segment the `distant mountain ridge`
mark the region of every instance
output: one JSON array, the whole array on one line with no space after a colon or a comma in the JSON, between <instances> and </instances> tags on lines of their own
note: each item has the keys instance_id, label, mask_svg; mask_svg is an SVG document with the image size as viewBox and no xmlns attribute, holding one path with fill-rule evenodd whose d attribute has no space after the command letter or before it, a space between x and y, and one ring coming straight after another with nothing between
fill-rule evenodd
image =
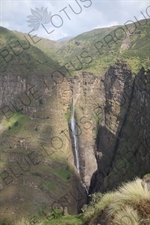
<instances>
[{"instance_id":1,"label":"distant mountain ridge","mask_svg":"<svg viewBox=\"0 0 150 225\"><path fill-rule=\"evenodd\" d=\"M56 42L66 42L72 39L73 38L75 37L72 36L68 37L70 36L66 37L56 40L58 41Z\"/></svg>"},{"instance_id":2,"label":"distant mountain ridge","mask_svg":"<svg viewBox=\"0 0 150 225\"><path fill-rule=\"evenodd\" d=\"M43 52L49 57L62 66L65 64L71 73L76 70L83 70L82 69L93 72L98 72L100 67L104 74L109 66L116 62L117 59L122 59L127 61L134 71L138 71L141 65L149 68L149 59L148 55L149 47L149 31L150 19L145 20L141 20L140 23L130 24L126 26L115 26L104 28L95 29L91 31L81 34L75 37L67 37L60 39L57 41L53 41L49 39L34 37L34 42L41 40L35 44L30 40L31 44ZM4 28L0 28L2 38L0 43L0 47L3 47L6 43L9 44L10 38L17 40L17 37L23 41L25 39L24 35L29 39L28 34L24 34L16 31L10 31ZM109 38L113 38L115 40L110 42L108 46ZM77 58L79 56L82 66ZM73 64L67 64L70 60ZM99 47L103 44L104 47ZM5 33L7 33L7 39ZM132 30L134 31L132 35ZM102 53L100 52L102 49Z\"/></svg>"}]
</instances>

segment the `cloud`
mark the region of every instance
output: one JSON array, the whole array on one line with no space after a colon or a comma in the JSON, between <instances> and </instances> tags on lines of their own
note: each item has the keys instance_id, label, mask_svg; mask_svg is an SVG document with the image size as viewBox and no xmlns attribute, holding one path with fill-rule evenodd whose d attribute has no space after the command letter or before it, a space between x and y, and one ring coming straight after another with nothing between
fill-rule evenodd
<instances>
[{"instance_id":1,"label":"cloud","mask_svg":"<svg viewBox=\"0 0 150 225\"><path fill-rule=\"evenodd\" d=\"M3 0L1 13L2 13L1 25L11 30L16 30L27 33L31 31L32 28L27 25L29 25L27 16L31 15L31 9L40 8L48 8L48 12L51 12L53 16L53 21L54 27L51 23L45 24L45 28L50 32L53 28L55 31L49 35L42 26L35 32L39 36L55 40L68 36L75 36L81 33L97 28L101 27L105 27L124 24L128 20L135 20L134 15L139 19L143 18L141 11L145 13L145 9L149 4L149 0L138 1L136 0L130 0L126 1L118 0L114 1L110 0L105 1L101 0L55 0L35 1L37 0L17 0L5 1ZM61 26L57 28L61 22L61 17L63 22ZM92 5L90 7L91 1L92 1Z\"/></svg>"},{"instance_id":2,"label":"cloud","mask_svg":"<svg viewBox=\"0 0 150 225\"><path fill-rule=\"evenodd\" d=\"M110 27L119 25L117 21L112 21L112 22L106 25L99 25L93 28L96 29L106 27Z\"/></svg>"}]
</instances>

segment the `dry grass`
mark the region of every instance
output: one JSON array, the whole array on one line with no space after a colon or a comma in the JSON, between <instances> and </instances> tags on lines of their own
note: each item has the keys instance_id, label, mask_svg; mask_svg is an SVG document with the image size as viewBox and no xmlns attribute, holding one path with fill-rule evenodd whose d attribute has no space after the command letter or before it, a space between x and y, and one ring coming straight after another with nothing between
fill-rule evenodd
<instances>
[{"instance_id":1,"label":"dry grass","mask_svg":"<svg viewBox=\"0 0 150 225\"><path fill-rule=\"evenodd\" d=\"M43 225L43 222L38 222L32 223L29 219L25 218L22 218L22 219L15 223L15 225L29 225L34 224L39 225Z\"/></svg>"},{"instance_id":2,"label":"dry grass","mask_svg":"<svg viewBox=\"0 0 150 225\"><path fill-rule=\"evenodd\" d=\"M139 225L140 218L136 209L135 211L134 208L130 206L126 205L126 206L115 213L113 221L113 224L120 225Z\"/></svg>"},{"instance_id":3,"label":"dry grass","mask_svg":"<svg viewBox=\"0 0 150 225\"><path fill-rule=\"evenodd\" d=\"M114 194L114 199L110 205L109 206L109 211L110 215L114 214L115 213L121 208L123 208L126 204L129 205L133 206L133 207L137 208L137 207L144 198L146 201L150 201L150 190L149 192L146 185L143 189L141 182L142 180L138 178L136 178L136 180L122 185Z\"/></svg>"},{"instance_id":4,"label":"dry grass","mask_svg":"<svg viewBox=\"0 0 150 225\"><path fill-rule=\"evenodd\" d=\"M116 191L107 193L103 195L103 196L98 203L94 204L91 202L90 206L85 210L84 215L84 220L89 222L93 218L100 217L106 208L107 207L106 213L107 212L106 218L109 222L109 224L114 225L150 225L150 192L147 187L146 184L143 188L141 182L143 181L137 177L134 181L122 184Z\"/></svg>"}]
</instances>

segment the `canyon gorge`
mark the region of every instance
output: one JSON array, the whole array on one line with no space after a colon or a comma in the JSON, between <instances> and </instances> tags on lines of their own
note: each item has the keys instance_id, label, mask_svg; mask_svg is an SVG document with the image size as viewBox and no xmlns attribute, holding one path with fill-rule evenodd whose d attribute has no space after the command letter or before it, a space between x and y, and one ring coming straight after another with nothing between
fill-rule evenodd
<instances>
[{"instance_id":1,"label":"canyon gorge","mask_svg":"<svg viewBox=\"0 0 150 225\"><path fill-rule=\"evenodd\" d=\"M24 35L18 32L13 32L1 27L2 38L0 43L1 53L0 90L0 139L1 147L0 170L0 188L1 194L0 199L1 211L0 218L10 221L18 220L23 216L27 216L39 214L48 217L50 208L60 207L65 213L78 214L83 206L88 202L91 195L96 192L106 192L114 189L119 186L121 182L125 182L137 176L142 178L146 173L150 173L150 155L149 151L150 143L150 120L149 116L150 102L150 74L148 41L150 20L138 26L138 31L126 38L120 32L120 39L117 44L112 43L112 50L107 46L102 55L93 54L91 47L107 35L112 33L116 27L95 30L85 34L87 38L84 42L84 33L62 44L43 39L37 44L28 44L29 49L23 50L17 44L18 39L22 46L26 46ZM85 60L80 70L77 60L80 52ZM11 57L10 46L14 48L15 56ZM50 46L48 51L46 46Z\"/></svg>"}]
</instances>

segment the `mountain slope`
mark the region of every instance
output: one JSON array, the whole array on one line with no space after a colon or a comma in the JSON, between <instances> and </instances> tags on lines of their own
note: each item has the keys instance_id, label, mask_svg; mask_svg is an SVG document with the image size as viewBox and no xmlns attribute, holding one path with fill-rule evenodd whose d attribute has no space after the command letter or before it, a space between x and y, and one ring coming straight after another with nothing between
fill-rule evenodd
<instances>
[{"instance_id":1,"label":"mountain slope","mask_svg":"<svg viewBox=\"0 0 150 225\"><path fill-rule=\"evenodd\" d=\"M0 28L2 36L0 48L1 52L0 65L1 63L0 90L0 138L1 148L0 171L0 184L1 196L0 200L1 212L1 222L5 219L16 222L24 216L29 217L35 215L41 217L50 217L51 213L55 218L55 208L58 212L74 214L81 212L81 208L87 201L87 193L92 194L99 191L103 193L117 187L121 182L132 180L137 174L140 178L146 173L150 173L149 140L150 79L149 60L149 20L142 21L143 25L137 24L137 28L133 34L134 24L128 25L128 29L123 26L99 29L82 34L65 43L58 43L44 39L33 45L28 35L10 31L4 28ZM73 223L83 224L78 217ZM79 174L76 167L77 156L79 164ZM54 225L60 220L54 220ZM34 40L39 41L38 36ZM51 224L50 220L45 223Z\"/></svg>"},{"instance_id":2,"label":"mountain slope","mask_svg":"<svg viewBox=\"0 0 150 225\"><path fill-rule=\"evenodd\" d=\"M12 72L13 70L16 75L27 74L31 72L37 72L40 70L47 70L50 68L54 70L54 69L59 68L59 64L51 58L49 57L42 51L38 48L37 47L32 45L31 39L27 35L25 36L22 35L21 38L18 36L12 31L10 31L4 28L0 27L1 36L1 40L0 49L1 53L0 62L1 66L0 73L3 74L7 72Z\"/></svg>"},{"instance_id":3,"label":"mountain slope","mask_svg":"<svg viewBox=\"0 0 150 225\"><path fill-rule=\"evenodd\" d=\"M134 24L131 24L126 27L124 26L115 27L98 29L82 34L76 37L65 44L57 51L57 58L61 65L65 64L67 63L66 67L72 71L77 70L81 70L83 69L87 71L99 72L100 70L104 74L110 65L113 65L117 60L122 59L128 62L132 69L137 72L142 65L149 69L149 51L150 47L149 40L149 35L150 19L147 19L136 23L136 29ZM69 62L71 61L73 65Z\"/></svg>"}]
</instances>

